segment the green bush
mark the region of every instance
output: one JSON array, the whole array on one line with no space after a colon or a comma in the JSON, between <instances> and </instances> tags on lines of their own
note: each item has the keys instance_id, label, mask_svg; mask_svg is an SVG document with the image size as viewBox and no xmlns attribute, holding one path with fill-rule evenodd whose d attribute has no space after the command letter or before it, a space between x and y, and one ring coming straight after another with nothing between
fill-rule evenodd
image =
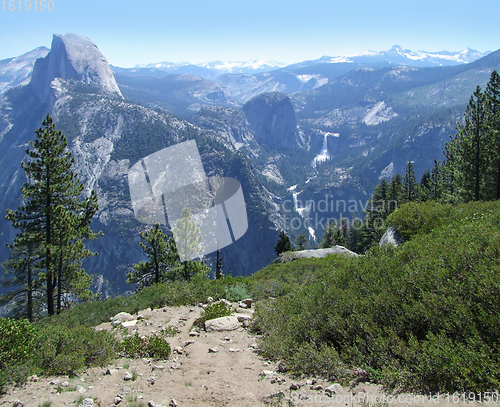
<instances>
[{"instance_id":1,"label":"green bush","mask_svg":"<svg viewBox=\"0 0 500 407\"><path fill-rule=\"evenodd\" d=\"M32 360L35 350L36 332L33 326L29 321L24 319L18 320L0 318L0 394L4 392L9 384L13 383L18 384L24 383L29 375L33 373L36 368Z\"/></svg>"},{"instance_id":2,"label":"green bush","mask_svg":"<svg viewBox=\"0 0 500 407\"><path fill-rule=\"evenodd\" d=\"M438 227L446 222L453 210L451 205L442 204L432 201L428 201L423 203L409 202L403 205L387 217L387 224L394 226L397 232L402 236L405 241L410 240L414 235L427 233L431 230Z\"/></svg>"},{"instance_id":3,"label":"green bush","mask_svg":"<svg viewBox=\"0 0 500 407\"><path fill-rule=\"evenodd\" d=\"M240 301L244 299L249 298L250 296L247 292L245 287L241 285L233 285L235 286L225 287L225 291L224 296L228 301Z\"/></svg>"},{"instance_id":4,"label":"green bush","mask_svg":"<svg viewBox=\"0 0 500 407\"><path fill-rule=\"evenodd\" d=\"M485 392L497 389L500 383L500 247L500 201L485 203L474 203L443 209L434 204L414 207L416 214L434 214L419 224L409 241L399 247L372 248L365 256L349 259L321 259L300 264L306 269L315 263L320 276L300 286L289 279L283 294L274 301L262 301L257 305L252 327L263 335L259 349L265 357L284 361L295 372L324 375L339 380L348 379L353 366L367 371L372 379L392 389L425 392ZM265 286L265 278L274 281L290 273L295 276L295 266L289 263L263 269L251 278Z\"/></svg>"},{"instance_id":5,"label":"green bush","mask_svg":"<svg viewBox=\"0 0 500 407\"><path fill-rule=\"evenodd\" d=\"M142 338L136 332L134 335L124 339L121 346L125 356L137 358L144 357L148 357L167 360L171 351L170 346L166 340L156 335L153 335L148 337Z\"/></svg>"},{"instance_id":6,"label":"green bush","mask_svg":"<svg viewBox=\"0 0 500 407\"><path fill-rule=\"evenodd\" d=\"M33 326L28 320L24 319L17 320L11 319L0 318L0 367L4 368L6 366L21 363L32 357L35 347L36 332Z\"/></svg>"},{"instance_id":7,"label":"green bush","mask_svg":"<svg viewBox=\"0 0 500 407\"><path fill-rule=\"evenodd\" d=\"M116 353L117 343L113 336L104 330L98 332L91 328L80 326L71 329L63 326L47 326L40 329L40 332L36 342L38 363L44 374L51 375L74 375L81 369L85 367L96 366L103 366L115 357Z\"/></svg>"},{"instance_id":8,"label":"green bush","mask_svg":"<svg viewBox=\"0 0 500 407\"><path fill-rule=\"evenodd\" d=\"M196 319L193 325L201 329L205 329L205 322L209 320L221 317L230 316L231 314L231 310L226 304L222 303L213 303L208 305L203 311L200 317Z\"/></svg>"}]
</instances>

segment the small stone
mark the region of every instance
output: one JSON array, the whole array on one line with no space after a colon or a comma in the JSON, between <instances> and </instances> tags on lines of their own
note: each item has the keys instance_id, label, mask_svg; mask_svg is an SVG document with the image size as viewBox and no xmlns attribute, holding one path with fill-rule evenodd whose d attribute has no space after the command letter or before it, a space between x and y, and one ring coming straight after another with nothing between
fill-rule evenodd
<instances>
[{"instance_id":1,"label":"small stone","mask_svg":"<svg viewBox=\"0 0 500 407\"><path fill-rule=\"evenodd\" d=\"M240 302L244 304L249 308L251 308L252 303L253 305L253 300L249 298L247 299L245 299Z\"/></svg>"},{"instance_id":2,"label":"small stone","mask_svg":"<svg viewBox=\"0 0 500 407\"><path fill-rule=\"evenodd\" d=\"M82 401L82 403L78 406L81 407L94 407L94 402L92 398L87 398Z\"/></svg>"},{"instance_id":3,"label":"small stone","mask_svg":"<svg viewBox=\"0 0 500 407\"><path fill-rule=\"evenodd\" d=\"M156 380L157 379L153 376L152 376L148 378L147 381L149 383L152 385L154 385Z\"/></svg>"},{"instance_id":4,"label":"small stone","mask_svg":"<svg viewBox=\"0 0 500 407\"><path fill-rule=\"evenodd\" d=\"M290 370L286 365L285 363L281 361L278 365L278 369L277 370L282 373L284 373ZM313 384L312 382L311 384Z\"/></svg>"},{"instance_id":5,"label":"small stone","mask_svg":"<svg viewBox=\"0 0 500 407\"><path fill-rule=\"evenodd\" d=\"M105 373L105 375L112 375L117 372L117 369L109 368L108 368Z\"/></svg>"},{"instance_id":6,"label":"small stone","mask_svg":"<svg viewBox=\"0 0 500 407\"><path fill-rule=\"evenodd\" d=\"M154 365L152 369L153 371L156 370L162 371L164 370L164 366L160 365L155 365L155 367Z\"/></svg>"},{"instance_id":7,"label":"small stone","mask_svg":"<svg viewBox=\"0 0 500 407\"><path fill-rule=\"evenodd\" d=\"M193 344L196 342L193 340L189 340L184 343L184 347L188 346L189 345Z\"/></svg>"},{"instance_id":8,"label":"small stone","mask_svg":"<svg viewBox=\"0 0 500 407\"><path fill-rule=\"evenodd\" d=\"M133 376L130 372L126 372L124 378L125 381L129 381L132 380Z\"/></svg>"},{"instance_id":9,"label":"small stone","mask_svg":"<svg viewBox=\"0 0 500 407\"><path fill-rule=\"evenodd\" d=\"M229 352L238 352L241 350L236 348L235 348L231 348L230 347Z\"/></svg>"},{"instance_id":10,"label":"small stone","mask_svg":"<svg viewBox=\"0 0 500 407\"><path fill-rule=\"evenodd\" d=\"M302 386L299 383L293 382L290 385L290 390L297 390Z\"/></svg>"},{"instance_id":11,"label":"small stone","mask_svg":"<svg viewBox=\"0 0 500 407\"><path fill-rule=\"evenodd\" d=\"M66 381L60 384L62 385L60 386L65 387L69 387L69 385L70 385L68 381Z\"/></svg>"},{"instance_id":12,"label":"small stone","mask_svg":"<svg viewBox=\"0 0 500 407\"><path fill-rule=\"evenodd\" d=\"M138 322L139 321L144 319L144 316L143 316L139 314L137 317Z\"/></svg>"},{"instance_id":13,"label":"small stone","mask_svg":"<svg viewBox=\"0 0 500 407\"><path fill-rule=\"evenodd\" d=\"M270 370L262 370L259 375L261 376L265 376L266 378L270 378L275 375L274 371Z\"/></svg>"},{"instance_id":14,"label":"small stone","mask_svg":"<svg viewBox=\"0 0 500 407\"><path fill-rule=\"evenodd\" d=\"M208 349L208 353L215 353L219 352L219 351L218 347L212 347Z\"/></svg>"},{"instance_id":15,"label":"small stone","mask_svg":"<svg viewBox=\"0 0 500 407\"><path fill-rule=\"evenodd\" d=\"M244 309L249 308L248 305L242 302L241 301L238 305L239 307Z\"/></svg>"},{"instance_id":16,"label":"small stone","mask_svg":"<svg viewBox=\"0 0 500 407\"><path fill-rule=\"evenodd\" d=\"M86 393L86 389L85 388L81 386L77 386L77 392L81 394L82 394Z\"/></svg>"},{"instance_id":17,"label":"small stone","mask_svg":"<svg viewBox=\"0 0 500 407\"><path fill-rule=\"evenodd\" d=\"M24 407L24 403L19 400L14 400L16 401L13 401L12 407Z\"/></svg>"},{"instance_id":18,"label":"small stone","mask_svg":"<svg viewBox=\"0 0 500 407\"><path fill-rule=\"evenodd\" d=\"M58 379L54 380L53 379L50 383L50 385L58 385L60 382L60 380Z\"/></svg>"},{"instance_id":19,"label":"small stone","mask_svg":"<svg viewBox=\"0 0 500 407\"><path fill-rule=\"evenodd\" d=\"M336 383L326 388L324 392L326 395L331 397L336 394L337 391L341 389L341 386L338 384Z\"/></svg>"},{"instance_id":20,"label":"small stone","mask_svg":"<svg viewBox=\"0 0 500 407\"><path fill-rule=\"evenodd\" d=\"M195 308L191 308L190 307L189 312L194 312L195 310Z\"/></svg>"},{"instance_id":21,"label":"small stone","mask_svg":"<svg viewBox=\"0 0 500 407\"><path fill-rule=\"evenodd\" d=\"M323 387L320 385L315 385L314 387L314 385L309 388L312 390L319 391L323 390Z\"/></svg>"},{"instance_id":22,"label":"small stone","mask_svg":"<svg viewBox=\"0 0 500 407\"><path fill-rule=\"evenodd\" d=\"M181 355L183 354L183 348L179 346L175 346L177 347L174 347L173 352L178 354Z\"/></svg>"},{"instance_id":23,"label":"small stone","mask_svg":"<svg viewBox=\"0 0 500 407\"><path fill-rule=\"evenodd\" d=\"M37 375L33 375L28 379L32 382L38 382L39 379Z\"/></svg>"},{"instance_id":24,"label":"small stone","mask_svg":"<svg viewBox=\"0 0 500 407\"><path fill-rule=\"evenodd\" d=\"M191 331L190 333L189 331L189 336L192 337L196 337L200 336L199 332L195 331Z\"/></svg>"},{"instance_id":25,"label":"small stone","mask_svg":"<svg viewBox=\"0 0 500 407\"><path fill-rule=\"evenodd\" d=\"M118 405L122 400L122 398L118 396L117 395L114 399L114 405Z\"/></svg>"},{"instance_id":26,"label":"small stone","mask_svg":"<svg viewBox=\"0 0 500 407\"><path fill-rule=\"evenodd\" d=\"M208 297L207 299L207 303L213 303L213 301L214 301L212 297Z\"/></svg>"},{"instance_id":27,"label":"small stone","mask_svg":"<svg viewBox=\"0 0 500 407\"><path fill-rule=\"evenodd\" d=\"M178 405L177 401L175 399L171 399L170 404L169 402L169 407L177 407Z\"/></svg>"}]
</instances>

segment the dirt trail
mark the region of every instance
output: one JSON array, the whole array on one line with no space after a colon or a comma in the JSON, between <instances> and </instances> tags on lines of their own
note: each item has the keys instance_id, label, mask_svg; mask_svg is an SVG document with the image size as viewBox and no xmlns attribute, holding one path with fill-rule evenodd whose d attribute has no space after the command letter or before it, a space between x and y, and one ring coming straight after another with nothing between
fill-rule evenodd
<instances>
[{"instance_id":1,"label":"dirt trail","mask_svg":"<svg viewBox=\"0 0 500 407\"><path fill-rule=\"evenodd\" d=\"M42 377L28 383L22 388L13 388L0 399L0 406L13 406L16 399L26 406L42 406L44 402L51 402L51 407L66 406L78 406L84 398L93 398L96 406L147 406L150 401L162 406L176 405L181 406L220 406L251 407L269 405L280 406L299 405L332 406L405 405L409 406L462 405L467 403L454 403L443 396L438 400L408 395L383 400L380 386L361 383L353 389L344 388L338 385L334 386L334 392L329 396L324 392L332 383L317 379L295 381L288 376L277 372L277 366L260 358L255 351L257 337L243 327L233 331L219 332L201 332L199 336L189 336L192 324L200 315L202 307L168 307L157 310L144 310L139 313L143 318L130 327L112 329L111 323L102 324L95 328L117 332L121 336L137 331L140 335L149 335L170 326L176 326L181 332L167 339L173 351L169 359L163 361L143 359L116 359L109 367L88 369L75 378L61 377ZM294 384L301 385L296 391L289 388ZM218 348L218 352L210 353L209 348ZM124 380L128 372L132 380ZM57 392L58 386L62 393Z\"/></svg>"}]
</instances>

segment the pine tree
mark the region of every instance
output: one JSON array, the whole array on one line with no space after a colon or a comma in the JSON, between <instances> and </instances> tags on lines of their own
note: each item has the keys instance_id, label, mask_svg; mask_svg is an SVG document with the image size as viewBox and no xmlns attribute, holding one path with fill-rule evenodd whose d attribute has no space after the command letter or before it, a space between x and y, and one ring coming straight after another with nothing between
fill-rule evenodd
<instances>
[{"instance_id":1,"label":"pine tree","mask_svg":"<svg viewBox=\"0 0 500 407\"><path fill-rule=\"evenodd\" d=\"M477 201L485 198L485 192L486 177L488 166L486 151L488 146L485 115L485 105L486 99L479 85L470 99L464 115L465 123L458 125L458 145L460 153L460 160L458 161L460 178L459 181L460 193L464 202L473 200Z\"/></svg>"},{"instance_id":2,"label":"pine tree","mask_svg":"<svg viewBox=\"0 0 500 407\"><path fill-rule=\"evenodd\" d=\"M420 200L422 201L426 201L432 199L432 180L430 171L427 169L425 169L420 182Z\"/></svg>"},{"instance_id":3,"label":"pine tree","mask_svg":"<svg viewBox=\"0 0 500 407\"><path fill-rule=\"evenodd\" d=\"M282 230L279 234L278 241L276 245L275 246L275 250L278 256L282 253L287 252L292 250L291 243L289 238L286 234L284 230Z\"/></svg>"},{"instance_id":4,"label":"pine tree","mask_svg":"<svg viewBox=\"0 0 500 407\"><path fill-rule=\"evenodd\" d=\"M295 243L297 250L305 250L307 245L308 241L306 234L302 233L298 235L295 240Z\"/></svg>"},{"instance_id":5,"label":"pine tree","mask_svg":"<svg viewBox=\"0 0 500 407\"><path fill-rule=\"evenodd\" d=\"M40 292L40 282L38 275L40 268L39 257L36 251L35 243L25 240L25 236L19 235L14 239L14 243L8 246L11 254L7 260L2 263L4 273L9 274L10 278L2 280L2 287L16 286L15 289L1 296L0 301L0 306L11 302L11 310L9 314L14 317L26 318L32 322L34 319L35 300L37 296L35 294Z\"/></svg>"},{"instance_id":6,"label":"pine tree","mask_svg":"<svg viewBox=\"0 0 500 407\"><path fill-rule=\"evenodd\" d=\"M442 166L438 160L434 158L434 166L432 169L430 179L430 199L437 201L440 201L442 198L443 181Z\"/></svg>"},{"instance_id":7,"label":"pine tree","mask_svg":"<svg viewBox=\"0 0 500 407\"><path fill-rule=\"evenodd\" d=\"M180 259L184 265L184 279L189 280L193 274L200 272L194 265L190 260L200 256L204 249L203 245L201 244L202 238L199 227L197 227L191 215L189 208L185 207L182 212L181 217L177 222L176 226L172 230Z\"/></svg>"},{"instance_id":8,"label":"pine tree","mask_svg":"<svg viewBox=\"0 0 500 407\"><path fill-rule=\"evenodd\" d=\"M387 213L389 214L396 210L398 206L402 204L404 200L403 178L401 174L397 173L397 174L393 176L389 184L389 188L387 198Z\"/></svg>"},{"instance_id":9,"label":"pine tree","mask_svg":"<svg viewBox=\"0 0 500 407\"><path fill-rule=\"evenodd\" d=\"M342 229L340 229L340 228L336 230L334 236L334 242L332 246L337 245L345 247L346 246L346 242Z\"/></svg>"},{"instance_id":10,"label":"pine tree","mask_svg":"<svg viewBox=\"0 0 500 407\"><path fill-rule=\"evenodd\" d=\"M81 273L63 276L69 263L76 264L90 255L90 251L82 249L80 242L84 239L94 239L97 235L90 230L90 222L97 209L97 198L94 193L89 197L81 200L83 185L71 169L74 159L67 147L66 137L56 129L52 119L48 114L41 127L36 132L37 137L26 151L29 159L21 164L28 180L22 188L23 204L16 210L7 210L7 219L11 221L14 227L22 232L17 236L28 244L33 244L33 248L39 255L39 266L45 270L39 275L45 284L47 311L49 315L55 314L54 295L57 286L58 310L60 312L60 299L62 295L62 278L69 280L85 276Z\"/></svg>"},{"instance_id":11,"label":"pine tree","mask_svg":"<svg viewBox=\"0 0 500 407\"><path fill-rule=\"evenodd\" d=\"M490 195L490 199L500 199L500 76L496 70L491 73L490 80L487 85L485 92L486 100L486 112L487 116L486 121L489 143L488 149L490 166L488 171Z\"/></svg>"},{"instance_id":12,"label":"pine tree","mask_svg":"<svg viewBox=\"0 0 500 407\"><path fill-rule=\"evenodd\" d=\"M403 184L405 196L405 201L408 202L417 200L418 193L416 177L413 164L411 161L408 161L403 181Z\"/></svg>"},{"instance_id":13,"label":"pine tree","mask_svg":"<svg viewBox=\"0 0 500 407\"><path fill-rule=\"evenodd\" d=\"M127 284L137 284L138 290L156 283L164 282L175 279L175 275L180 269L180 265L179 258L174 240L163 233L158 222L155 226L146 231L140 233L141 238L145 241L138 243L146 255L149 260L143 261L133 265L134 270L127 274Z\"/></svg>"},{"instance_id":14,"label":"pine tree","mask_svg":"<svg viewBox=\"0 0 500 407\"><path fill-rule=\"evenodd\" d=\"M325 230L324 236L320 246L322 248L328 248L333 247L334 244L335 246L335 236L334 238L336 227L335 223L331 222L329 222L326 227Z\"/></svg>"}]
</instances>

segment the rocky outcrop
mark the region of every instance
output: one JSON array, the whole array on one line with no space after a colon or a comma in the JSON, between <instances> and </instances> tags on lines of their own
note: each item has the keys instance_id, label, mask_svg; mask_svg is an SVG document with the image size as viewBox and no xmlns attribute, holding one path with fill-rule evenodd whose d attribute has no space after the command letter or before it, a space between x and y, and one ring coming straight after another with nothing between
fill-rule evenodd
<instances>
[{"instance_id":1,"label":"rocky outcrop","mask_svg":"<svg viewBox=\"0 0 500 407\"><path fill-rule=\"evenodd\" d=\"M88 38L84 36L75 34L68 34L64 35L54 35L50 52L45 58L38 59L34 65L31 84L36 94L44 101L48 98L53 101L54 96L52 87L54 79L70 80L74 80L85 84L94 85L103 91L122 96L109 65L106 59L93 42Z\"/></svg>"},{"instance_id":2,"label":"rocky outcrop","mask_svg":"<svg viewBox=\"0 0 500 407\"><path fill-rule=\"evenodd\" d=\"M310 250L306 250L291 252L286 252L281 254L273 263L284 263L303 258L322 258L333 254L337 254L352 257L356 257L360 255L345 248L345 247L336 245L335 247L329 248Z\"/></svg>"},{"instance_id":3,"label":"rocky outcrop","mask_svg":"<svg viewBox=\"0 0 500 407\"><path fill-rule=\"evenodd\" d=\"M272 148L278 149L283 148L287 149L294 148L299 146L299 138L297 128L297 123L293 106L288 96L282 93L276 92L269 92L257 96L252 99L243 106L243 111L255 140L259 145L266 145Z\"/></svg>"},{"instance_id":4,"label":"rocky outcrop","mask_svg":"<svg viewBox=\"0 0 500 407\"><path fill-rule=\"evenodd\" d=\"M386 245L390 244L397 247L398 246L403 243L403 238L398 234L396 230L393 226L389 226L388 228L382 237L379 243L379 246L382 247Z\"/></svg>"}]
</instances>

